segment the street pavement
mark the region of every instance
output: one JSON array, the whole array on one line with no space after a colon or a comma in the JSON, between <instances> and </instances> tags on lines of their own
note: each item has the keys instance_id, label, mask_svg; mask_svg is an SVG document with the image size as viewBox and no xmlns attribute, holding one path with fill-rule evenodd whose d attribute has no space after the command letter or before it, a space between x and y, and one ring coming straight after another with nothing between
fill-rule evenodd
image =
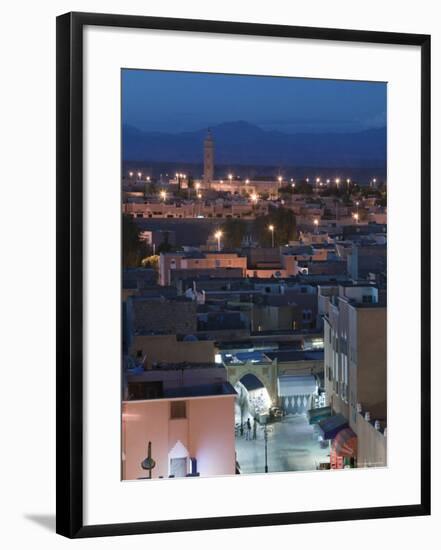
<instances>
[{"instance_id":1,"label":"street pavement","mask_svg":"<svg viewBox=\"0 0 441 550\"><path fill-rule=\"evenodd\" d=\"M313 427L309 424L305 415L285 417L280 421L268 425L268 472L304 471L316 470L320 462L329 462L329 448L322 449L314 434ZM264 432L262 427L258 425L257 430L257 439L246 440L245 431L243 436L236 436L236 445L237 457L242 473L255 473L264 472L265 463L264 450ZM251 430L251 439L253 436L253 430Z\"/></svg>"}]
</instances>

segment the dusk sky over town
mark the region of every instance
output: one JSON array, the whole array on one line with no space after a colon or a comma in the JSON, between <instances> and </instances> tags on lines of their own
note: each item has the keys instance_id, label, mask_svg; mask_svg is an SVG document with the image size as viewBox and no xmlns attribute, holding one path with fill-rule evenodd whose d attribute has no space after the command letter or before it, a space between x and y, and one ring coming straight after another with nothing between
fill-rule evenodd
<instances>
[{"instance_id":1,"label":"dusk sky over town","mask_svg":"<svg viewBox=\"0 0 441 550\"><path fill-rule=\"evenodd\" d=\"M386 126L386 103L387 87L385 83L292 78L285 78L139 70L126 70L122 71L123 98L122 103L123 122L145 131L156 131L174 133L191 131L229 121L244 120L268 130L275 130L288 133L311 132L323 133L330 132L350 132Z\"/></svg>"}]
</instances>

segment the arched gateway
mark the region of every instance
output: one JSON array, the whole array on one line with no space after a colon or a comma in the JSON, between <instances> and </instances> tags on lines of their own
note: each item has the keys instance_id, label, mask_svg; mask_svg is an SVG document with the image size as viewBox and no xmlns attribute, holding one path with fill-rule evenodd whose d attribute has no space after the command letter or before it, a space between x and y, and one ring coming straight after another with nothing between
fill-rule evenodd
<instances>
[{"instance_id":1,"label":"arched gateway","mask_svg":"<svg viewBox=\"0 0 441 550\"><path fill-rule=\"evenodd\" d=\"M228 374L228 380L234 387L242 378L248 374L256 376L267 390L273 406L278 404L277 385L277 367L274 363L260 364L254 364L251 362L247 362L239 365L226 365L226 369Z\"/></svg>"}]
</instances>

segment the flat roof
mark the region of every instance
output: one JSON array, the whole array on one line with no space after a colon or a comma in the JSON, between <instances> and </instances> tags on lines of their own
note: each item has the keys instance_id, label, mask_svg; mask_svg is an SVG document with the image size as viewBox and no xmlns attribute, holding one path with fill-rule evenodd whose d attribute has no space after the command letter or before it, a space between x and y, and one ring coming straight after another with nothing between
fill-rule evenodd
<instances>
[{"instance_id":1,"label":"flat roof","mask_svg":"<svg viewBox=\"0 0 441 550\"><path fill-rule=\"evenodd\" d=\"M174 398L179 397L198 397L205 396L228 395L236 395L236 392L233 387L229 382L225 382L221 383L216 383L199 385L168 389L163 392L165 398L170 397Z\"/></svg>"}]
</instances>

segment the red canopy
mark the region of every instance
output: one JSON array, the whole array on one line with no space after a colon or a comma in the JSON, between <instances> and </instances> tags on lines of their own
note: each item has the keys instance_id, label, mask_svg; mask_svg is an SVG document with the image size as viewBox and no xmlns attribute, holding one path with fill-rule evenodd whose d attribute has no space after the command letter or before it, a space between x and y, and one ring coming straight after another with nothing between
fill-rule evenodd
<instances>
[{"instance_id":1,"label":"red canopy","mask_svg":"<svg viewBox=\"0 0 441 550\"><path fill-rule=\"evenodd\" d=\"M340 456L353 457L357 456L357 436L351 428L347 427L339 431L333 440L332 445L333 450Z\"/></svg>"}]
</instances>

